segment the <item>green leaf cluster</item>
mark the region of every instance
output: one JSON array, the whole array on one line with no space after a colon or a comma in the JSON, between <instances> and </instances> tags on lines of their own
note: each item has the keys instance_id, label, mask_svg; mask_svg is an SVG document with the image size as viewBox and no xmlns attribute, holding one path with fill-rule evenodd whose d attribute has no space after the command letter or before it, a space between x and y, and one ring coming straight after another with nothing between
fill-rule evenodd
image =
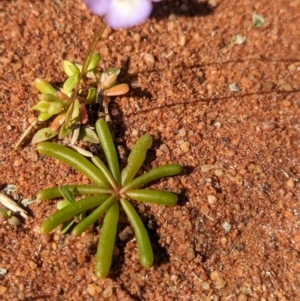
<instances>
[{"instance_id":1,"label":"green leaf cluster","mask_svg":"<svg viewBox=\"0 0 300 301\"><path fill-rule=\"evenodd\" d=\"M130 87L126 84L117 84L117 78L121 69L108 68L107 70L99 70L98 66L101 60L100 54L94 53L87 57L83 65L73 63L67 60L63 61L63 69L68 77L60 88L56 89L48 82L42 79L38 78L34 81L36 89L42 94L39 94L39 102L31 108L39 112L38 121L43 122L51 119L51 125L36 132L32 140L32 144L34 144L51 139L57 135L60 140L69 135L72 135L72 143L75 143L80 138L92 143L98 143L99 141L94 131L88 126L89 118L86 106L95 103L98 93L100 93L107 97L126 94Z\"/></svg>"},{"instance_id":2,"label":"green leaf cluster","mask_svg":"<svg viewBox=\"0 0 300 301\"><path fill-rule=\"evenodd\" d=\"M127 166L121 171L119 165L116 149L114 145L111 133L107 124L102 118L96 122L96 130L102 147L106 157L107 165L97 156L93 156L90 161L78 153L64 146L49 142L38 143L37 149L40 153L57 159L71 166L89 178L95 185L68 185L44 189L37 194L37 198L43 200L64 197L63 201L58 204L58 210L44 221L41 226L41 233L49 233L61 224L63 233L69 230L75 236L79 235L104 216L96 256L95 273L98 278L104 278L108 275L111 266L119 216L120 207L124 210L133 228L136 238L141 266L150 267L153 263L153 252L147 231L140 217L129 200L134 200L139 202L154 203L169 206L177 205L178 196L169 192L141 188L150 182L164 177L176 175L182 172L182 167L178 164L167 164L153 169L137 177L137 175L145 159L147 151L152 145L152 136L147 134L139 138L132 150L128 158Z\"/></svg>"}]
</instances>

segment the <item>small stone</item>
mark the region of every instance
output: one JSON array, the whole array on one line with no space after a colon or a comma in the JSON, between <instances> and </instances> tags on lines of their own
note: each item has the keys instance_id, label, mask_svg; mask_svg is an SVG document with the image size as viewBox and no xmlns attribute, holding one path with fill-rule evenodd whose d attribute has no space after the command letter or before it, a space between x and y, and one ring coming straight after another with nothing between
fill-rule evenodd
<instances>
[{"instance_id":1,"label":"small stone","mask_svg":"<svg viewBox=\"0 0 300 301\"><path fill-rule=\"evenodd\" d=\"M180 146L181 150L184 152L188 152L190 149L190 143L188 142L183 142Z\"/></svg>"},{"instance_id":2,"label":"small stone","mask_svg":"<svg viewBox=\"0 0 300 301\"><path fill-rule=\"evenodd\" d=\"M201 171L203 172L207 172L214 168L214 165L210 164L205 164L201 166Z\"/></svg>"},{"instance_id":3,"label":"small stone","mask_svg":"<svg viewBox=\"0 0 300 301\"><path fill-rule=\"evenodd\" d=\"M144 60L149 63L154 64L155 60L153 55L148 53L147 52L144 56Z\"/></svg>"},{"instance_id":4,"label":"small stone","mask_svg":"<svg viewBox=\"0 0 300 301\"><path fill-rule=\"evenodd\" d=\"M281 87L284 91L289 92L293 91L293 89L291 85L287 83L283 84Z\"/></svg>"},{"instance_id":5,"label":"small stone","mask_svg":"<svg viewBox=\"0 0 300 301\"><path fill-rule=\"evenodd\" d=\"M267 123L262 123L261 128L263 131L273 131L275 129L276 125L274 123L270 123L266 122Z\"/></svg>"},{"instance_id":6,"label":"small stone","mask_svg":"<svg viewBox=\"0 0 300 301\"><path fill-rule=\"evenodd\" d=\"M184 45L185 47L186 41L186 37L185 36L181 36L179 41L179 45L183 47Z\"/></svg>"},{"instance_id":7,"label":"small stone","mask_svg":"<svg viewBox=\"0 0 300 301\"><path fill-rule=\"evenodd\" d=\"M218 279L215 283L216 290L217 289L221 289L225 287L226 283L226 281L222 279Z\"/></svg>"},{"instance_id":8,"label":"small stone","mask_svg":"<svg viewBox=\"0 0 300 301\"><path fill-rule=\"evenodd\" d=\"M36 269L37 268L37 264L35 262L31 261L29 261L29 265L32 270Z\"/></svg>"},{"instance_id":9,"label":"small stone","mask_svg":"<svg viewBox=\"0 0 300 301\"><path fill-rule=\"evenodd\" d=\"M210 278L212 281L215 281L221 278L221 273L217 271L213 271L212 273L211 271Z\"/></svg>"},{"instance_id":10,"label":"small stone","mask_svg":"<svg viewBox=\"0 0 300 301\"><path fill-rule=\"evenodd\" d=\"M186 257L188 261L189 261L193 260L196 256L194 251L193 248L188 248L186 252Z\"/></svg>"},{"instance_id":11,"label":"small stone","mask_svg":"<svg viewBox=\"0 0 300 301\"><path fill-rule=\"evenodd\" d=\"M159 148L163 153L167 153L169 150L167 146L165 145L167 144L162 144Z\"/></svg>"},{"instance_id":12,"label":"small stone","mask_svg":"<svg viewBox=\"0 0 300 301\"><path fill-rule=\"evenodd\" d=\"M7 289L7 287L0 285L0 295L2 295L6 293Z\"/></svg>"},{"instance_id":13,"label":"small stone","mask_svg":"<svg viewBox=\"0 0 300 301\"><path fill-rule=\"evenodd\" d=\"M217 201L217 197L213 195L208 195L207 199L209 204L212 205L216 203Z\"/></svg>"},{"instance_id":14,"label":"small stone","mask_svg":"<svg viewBox=\"0 0 300 301\"><path fill-rule=\"evenodd\" d=\"M181 128L178 132L181 137L187 136L186 135L186 130L183 128Z\"/></svg>"},{"instance_id":15,"label":"small stone","mask_svg":"<svg viewBox=\"0 0 300 301\"><path fill-rule=\"evenodd\" d=\"M87 288L87 292L91 295L94 296L96 291L95 286L92 284L88 284Z\"/></svg>"},{"instance_id":16,"label":"small stone","mask_svg":"<svg viewBox=\"0 0 300 301\"><path fill-rule=\"evenodd\" d=\"M222 237L220 240L222 246L225 247L227 242L227 238L226 237Z\"/></svg>"},{"instance_id":17,"label":"small stone","mask_svg":"<svg viewBox=\"0 0 300 301\"><path fill-rule=\"evenodd\" d=\"M247 295L243 293L241 293L238 297L237 301L247 301L248 299Z\"/></svg>"},{"instance_id":18,"label":"small stone","mask_svg":"<svg viewBox=\"0 0 300 301\"><path fill-rule=\"evenodd\" d=\"M102 296L105 298L107 298L111 297L113 291L111 286L110 286L106 288L105 289L102 293Z\"/></svg>"},{"instance_id":19,"label":"small stone","mask_svg":"<svg viewBox=\"0 0 300 301\"><path fill-rule=\"evenodd\" d=\"M137 79L139 78L134 77L136 78L132 78L131 83L130 81L130 86L134 89L140 88L141 86L141 82Z\"/></svg>"},{"instance_id":20,"label":"small stone","mask_svg":"<svg viewBox=\"0 0 300 301\"><path fill-rule=\"evenodd\" d=\"M293 178L290 178L286 183L287 187L292 188L295 186L295 183Z\"/></svg>"},{"instance_id":21,"label":"small stone","mask_svg":"<svg viewBox=\"0 0 300 301\"><path fill-rule=\"evenodd\" d=\"M17 158L14 162L13 165L16 167L18 167L22 165L23 161L21 158Z\"/></svg>"},{"instance_id":22,"label":"small stone","mask_svg":"<svg viewBox=\"0 0 300 301\"><path fill-rule=\"evenodd\" d=\"M211 7L211 8L215 8L218 4L216 0L208 0L207 5Z\"/></svg>"},{"instance_id":23,"label":"small stone","mask_svg":"<svg viewBox=\"0 0 300 301\"><path fill-rule=\"evenodd\" d=\"M237 84L237 83L234 82L234 83L229 84L229 90L232 92L239 92L240 90L240 89Z\"/></svg>"},{"instance_id":24,"label":"small stone","mask_svg":"<svg viewBox=\"0 0 300 301\"><path fill-rule=\"evenodd\" d=\"M138 135L138 131L135 129L134 129L131 134L133 135L131 136L137 137Z\"/></svg>"},{"instance_id":25,"label":"small stone","mask_svg":"<svg viewBox=\"0 0 300 301\"><path fill-rule=\"evenodd\" d=\"M141 35L137 33L136 32L133 36L133 39L137 42L139 43L141 40Z\"/></svg>"},{"instance_id":26,"label":"small stone","mask_svg":"<svg viewBox=\"0 0 300 301\"><path fill-rule=\"evenodd\" d=\"M283 99L282 104L284 107L288 107L291 106L291 102L288 100L284 100Z\"/></svg>"},{"instance_id":27,"label":"small stone","mask_svg":"<svg viewBox=\"0 0 300 301\"><path fill-rule=\"evenodd\" d=\"M204 290L209 290L210 288L210 284L207 282L205 281L201 283L202 286Z\"/></svg>"},{"instance_id":28,"label":"small stone","mask_svg":"<svg viewBox=\"0 0 300 301\"><path fill-rule=\"evenodd\" d=\"M225 174L224 173L222 169L216 169L215 172L214 172L217 177L221 177Z\"/></svg>"},{"instance_id":29,"label":"small stone","mask_svg":"<svg viewBox=\"0 0 300 301\"><path fill-rule=\"evenodd\" d=\"M201 206L201 212L206 215L208 215L209 211L209 207L205 204Z\"/></svg>"},{"instance_id":30,"label":"small stone","mask_svg":"<svg viewBox=\"0 0 300 301\"><path fill-rule=\"evenodd\" d=\"M297 68L295 64L292 64L288 66L288 70L292 72L297 71Z\"/></svg>"},{"instance_id":31,"label":"small stone","mask_svg":"<svg viewBox=\"0 0 300 301\"><path fill-rule=\"evenodd\" d=\"M221 223L223 224L221 225L224 230L226 233L230 231L231 227L231 225L227 222L223 222L225 223Z\"/></svg>"},{"instance_id":32,"label":"small stone","mask_svg":"<svg viewBox=\"0 0 300 301\"><path fill-rule=\"evenodd\" d=\"M8 219L8 221L11 225L16 226L20 226L21 224L21 222L18 217L14 216L12 216L12 217Z\"/></svg>"}]
</instances>

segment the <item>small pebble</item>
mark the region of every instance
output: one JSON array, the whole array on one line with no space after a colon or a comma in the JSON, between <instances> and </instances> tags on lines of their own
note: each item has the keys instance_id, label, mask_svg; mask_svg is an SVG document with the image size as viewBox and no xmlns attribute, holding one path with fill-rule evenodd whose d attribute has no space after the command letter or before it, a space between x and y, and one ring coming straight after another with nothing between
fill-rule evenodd
<instances>
[{"instance_id":1,"label":"small pebble","mask_svg":"<svg viewBox=\"0 0 300 301\"><path fill-rule=\"evenodd\" d=\"M20 226L21 224L21 222L18 217L14 216L12 216L12 217L8 219L8 221L11 225L16 226Z\"/></svg>"},{"instance_id":2,"label":"small pebble","mask_svg":"<svg viewBox=\"0 0 300 301\"><path fill-rule=\"evenodd\" d=\"M238 297L237 301L247 301L248 299L247 295L243 293L241 293Z\"/></svg>"},{"instance_id":3,"label":"small pebble","mask_svg":"<svg viewBox=\"0 0 300 301\"><path fill-rule=\"evenodd\" d=\"M205 164L201 166L201 171L203 172L207 172L214 168L214 165L210 164Z\"/></svg>"},{"instance_id":4,"label":"small pebble","mask_svg":"<svg viewBox=\"0 0 300 301\"><path fill-rule=\"evenodd\" d=\"M223 224L221 225L224 230L226 233L230 231L231 227L231 225L227 222L223 222L225 223L221 223Z\"/></svg>"},{"instance_id":5,"label":"small pebble","mask_svg":"<svg viewBox=\"0 0 300 301\"><path fill-rule=\"evenodd\" d=\"M217 197L213 195L209 195L207 198L209 204L212 205L216 203L217 201Z\"/></svg>"},{"instance_id":6,"label":"small pebble","mask_svg":"<svg viewBox=\"0 0 300 301\"><path fill-rule=\"evenodd\" d=\"M133 78L130 83L130 86L134 89L140 88L141 87L141 83L137 78Z\"/></svg>"},{"instance_id":7,"label":"small pebble","mask_svg":"<svg viewBox=\"0 0 300 301\"><path fill-rule=\"evenodd\" d=\"M295 186L295 182L294 182L293 178L290 178L286 183L287 187L292 188Z\"/></svg>"},{"instance_id":8,"label":"small pebble","mask_svg":"<svg viewBox=\"0 0 300 301\"><path fill-rule=\"evenodd\" d=\"M183 142L180 146L181 150L184 152L188 152L190 149L190 143L188 142Z\"/></svg>"},{"instance_id":9,"label":"small pebble","mask_svg":"<svg viewBox=\"0 0 300 301\"><path fill-rule=\"evenodd\" d=\"M201 282L203 283L201 284L204 290L209 290L210 288L210 284L208 282L204 281L205 282Z\"/></svg>"},{"instance_id":10,"label":"small pebble","mask_svg":"<svg viewBox=\"0 0 300 301\"><path fill-rule=\"evenodd\" d=\"M215 172L214 172L217 177L221 177L225 174L224 173L222 169L216 169Z\"/></svg>"},{"instance_id":11,"label":"small pebble","mask_svg":"<svg viewBox=\"0 0 300 301\"><path fill-rule=\"evenodd\" d=\"M186 130L183 128L181 128L178 132L181 137L187 136L186 135Z\"/></svg>"},{"instance_id":12,"label":"small pebble","mask_svg":"<svg viewBox=\"0 0 300 301\"><path fill-rule=\"evenodd\" d=\"M264 131L273 131L275 128L275 124L273 123L264 123L261 125L261 129Z\"/></svg>"},{"instance_id":13,"label":"small pebble","mask_svg":"<svg viewBox=\"0 0 300 301\"><path fill-rule=\"evenodd\" d=\"M291 102L288 100L284 100L283 99L282 104L284 107L288 107L291 106Z\"/></svg>"},{"instance_id":14,"label":"small pebble","mask_svg":"<svg viewBox=\"0 0 300 301\"><path fill-rule=\"evenodd\" d=\"M215 8L218 4L216 0L208 0L207 5L211 7L211 8Z\"/></svg>"},{"instance_id":15,"label":"small pebble","mask_svg":"<svg viewBox=\"0 0 300 301\"><path fill-rule=\"evenodd\" d=\"M7 289L7 287L0 285L0 295L2 295L6 293Z\"/></svg>"},{"instance_id":16,"label":"small pebble","mask_svg":"<svg viewBox=\"0 0 300 301\"><path fill-rule=\"evenodd\" d=\"M225 287L226 283L226 281L222 279L218 279L215 283L216 290L217 289L221 289Z\"/></svg>"},{"instance_id":17,"label":"small pebble","mask_svg":"<svg viewBox=\"0 0 300 301\"><path fill-rule=\"evenodd\" d=\"M148 53L147 52L144 56L144 60L149 63L154 64L155 60L153 55Z\"/></svg>"},{"instance_id":18,"label":"small pebble","mask_svg":"<svg viewBox=\"0 0 300 301\"><path fill-rule=\"evenodd\" d=\"M94 296L96 291L95 286L92 284L88 284L87 288L87 292L91 295Z\"/></svg>"},{"instance_id":19,"label":"small pebble","mask_svg":"<svg viewBox=\"0 0 300 301\"><path fill-rule=\"evenodd\" d=\"M215 281L221 278L221 273L217 271L213 271L212 273L211 271L210 278L212 281Z\"/></svg>"},{"instance_id":20,"label":"small pebble","mask_svg":"<svg viewBox=\"0 0 300 301\"><path fill-rule=\"evenodd\" d=\"M111 286L107 287L102 293L102 295L104 298L108 298L111 297L112 293L112 291L113 291Z\"/></svg>"}]
</instances>

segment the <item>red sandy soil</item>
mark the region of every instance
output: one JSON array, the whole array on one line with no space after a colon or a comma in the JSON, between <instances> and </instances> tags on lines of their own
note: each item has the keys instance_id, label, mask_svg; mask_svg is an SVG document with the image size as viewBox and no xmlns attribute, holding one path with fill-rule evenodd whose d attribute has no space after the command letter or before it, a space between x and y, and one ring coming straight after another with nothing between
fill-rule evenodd
<instances>
[{"instance_id":1,"label":"red sandy soil","mask_svg":"<svg viewBox=\"0 0 300 301\"><path fill-rule=\"evenodd\" d=\"M140 266L131 227L126 219L121 220L114 261L109 278L99 281L94 275L94 257L98 236L98 228L93 228L80 237L62 236L59 231L46 236L39 234L39 224L56 209L55 202L35 202L27 207L29 218L17 227L1 220L0 229L0 299L12 301L23 300L86 300L167 300L236 301L258 300L262 301L299 300L300 276L300 148L299 130L300 104L300 0L257 1L241 0L217 0L217 6L213 7L202 1L164 1L157 3L152 17L144 24L128 30L107 30L97 48L106 65L122 66L121 80L130 83L133 87L127 96L114 98L110 107L116 139L122 157L126 155L138 137L145 133L153 134L155 140L143 170L166 163L177 162L184 166L183 175L158 182L150 187L179 192L179 204L173 208L151 205L136 205L149 231L155 254L155 265L147 270ZM39 155L27 140L17 152L13 150L14 143L37 115L29 108L37 102L37 93L32 83L37 76L54 83L63 81L62 59L81 62L93 33L100 23L100 18L91 15L80 0L11 1L0 0L0 121L0 139L1 193L7 184L16 184L19 198L32 198L41 188L70 183L88 183L88 180L67 166L56 161ZM261 28L253 27L252 20L253 13L260 13L267 23ZM228 46L236 34L245 37L245 42L240 45ZM235 83L239 92L231 91L229 85Z\"/></svg>"}]
</instances>

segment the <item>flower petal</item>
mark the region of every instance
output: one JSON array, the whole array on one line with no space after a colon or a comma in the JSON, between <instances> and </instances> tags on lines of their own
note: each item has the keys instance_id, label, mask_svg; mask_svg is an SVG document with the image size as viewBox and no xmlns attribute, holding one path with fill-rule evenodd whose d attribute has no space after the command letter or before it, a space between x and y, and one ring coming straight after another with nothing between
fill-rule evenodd
<instances>
[{"instance_id":1,"label":"flower petal","mask_svg":"<svg viewBox=\"0 0 300 301\"><path fill-rule=\"evenodd\" d=\"M147 19L151 13L152 9L152 5L151 1L147 0L111 0L111 4L106 16L106 21L108 25L115 29L132 27L141 23Z\"/></svg>"},{"instance_id":2,"label":"flower petal","mask_svg":"<svg viewBox=\"0 0 300 301\"><path fill-rule=\"evenodd\" d=\"M101 16L106 14L109 10L110 4L111 4L111 0L84 0L84 1L86 5L93 13L97 15L101 15Z\"/></svg>"}]
</instances>

